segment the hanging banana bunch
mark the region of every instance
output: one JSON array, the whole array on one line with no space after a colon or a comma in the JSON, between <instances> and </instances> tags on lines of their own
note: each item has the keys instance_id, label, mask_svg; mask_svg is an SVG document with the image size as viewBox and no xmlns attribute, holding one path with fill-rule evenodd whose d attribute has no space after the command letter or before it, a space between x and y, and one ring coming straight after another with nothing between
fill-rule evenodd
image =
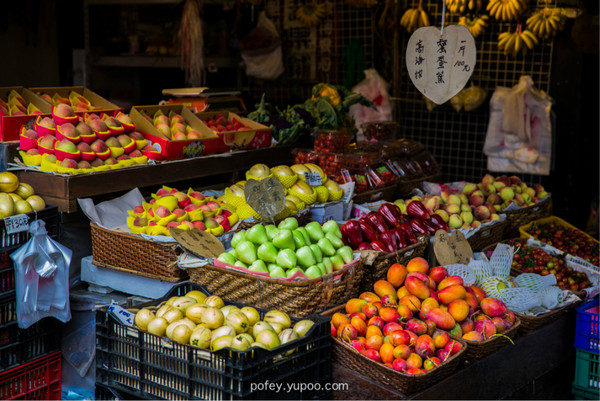
<instances>
[{"instance_id":1,"label":"hanging banana bunch","mask_svg":"<svg viewBox=\"0 0 600 401\"><path fill-rule=\"evenodd\" d=\"M430 26L429 17L425 11L422 6L422 0L420 0L417 8L413 8L407 9L401 18L400 25L404 27L408 33L411 33L422 27L426 26Z\"/></svg>"},{"instance_id":2,"label":"hanging banana bunch","mask_svg":"<svg viewBox=\"0 0 600 401\"><path fill-rule=\"evenodd\" d=\"M505 22L515 20L526 10L527 6L527 0L490 0L486 8L490 15L494 17L496 20Z\"/></svg>"},{"instance_id":3,"label":"hanging banana bunch","mask_svg":"<svg viewBox=\"0 0 600 401\"><path fill-rule=\"evenodd\" d=\"M450 12L451 13L462 13L466 12L467 8L467 5L468 1L466 0L446 0L446 6Z\"/></svg>"},{"instance_id":4,"label":"hanging banana bunch","mask_svg":"<svg viewBox=\"0 0 600 401\"><path fill-rule=\"evenodd\" d=\"M533 32L538 38L549 39L555 36L557 32L561 31L565 27L566 18L561 9L555 8L550 8L546 6L546 7L533 13L526 21L527 28Z\"/></svg>"},{"instance_id":5,"label":"hanging banana bunch","mask_svg":"<svg viewBox=\"0 0 600 401\"><path fill-rule=\"evenodd\" d=\"M474 38L476 38L485 32L486 27L487 29L489 17L486 15L482 15L472 18L465 16L460 16L458 24L466 27L470 32Z\"/></svg>"},{"instance_id":6,"label":"hanging banana bunch","mask_svg":"<svg viewBox=\"0 0 600 401\"><path fill-rule=\"evenodd\" d=\"M533 49L533 47L539 43L538 38L533 33L533 32L527 29L522 30L521 24L518 24L515 32L503 32L498 35L498 48L507 56L516 57L520 51L524 57L528 51Z\"/></svg>"},{"instance_id":7,"label":"hanging banana bunch","mask_svg":"<svg viewBox=\"0 0 600 401\"><path fill-rule=\"evenodd\" d=\"M320 24L325 16L329 13L330 9L328 2L322 3L316 3L316 1L310 1L298 6L296 10L296 19L302 24L308 27L316 26Z\"/></svg>"},{"instance_id":8,"label":"hanging banana bunch","mask_svg":"<svg viewBox=\"0 0 600 401\"><path fill-rule=\"evenodd\" d=\"M369 8L374 6L378 4L378 0L345 0L345 3L350 6L357 8Z\"/></svg>"}]
</instances>

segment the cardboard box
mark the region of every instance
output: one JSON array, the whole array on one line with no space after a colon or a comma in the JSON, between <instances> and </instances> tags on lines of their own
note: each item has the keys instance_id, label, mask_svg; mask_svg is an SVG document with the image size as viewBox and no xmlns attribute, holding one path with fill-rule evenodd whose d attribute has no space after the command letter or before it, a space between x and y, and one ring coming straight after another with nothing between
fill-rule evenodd
<instances>
[{"instance_id":1,"label":"cardboard box","mask_svg":"<svg viewBox=\"0 0 600 401\"><path fill-rule=\"evenodd\" d=\"M216 134L211 130L197 117L186 107L182 105L151 105L147 106L133 106L129 114L136 126L136 129L141 132L146 138L159 147L162 155L167 160L195 157L219 153L220 141ZM151 117L159 110L161 110L167 116L171 110L181 115L187 124L208 138L200 140L184 140L176 141L168 140L161 135L151 122L144 118L143 113Z\"/></svg>"},{"instance_id":2,"label":"cardboard box","mask_svg":"<svg viewBox=\"0 0 600 401\"><path fill-rule=\"evenodd\" d=\"M11 141L19 139L19 132L22 125L33 119L34 120L38 117L35 115L21 115L17 116L2 116L0 119L0 141ZM10 87L0 87L0 99L8 102L8 94L13 90L19 93L28 103L32 103L41 111L43 116L49 116L51 112L51 105L31 91L21 86L14 86Z\"/></svg>"},{"instance_id":3,"label":"cardboard box","mask_svg":"<svg viewBox=\"0 0 600 401\"><path fill-rule=\"evenodd\" d=\"M96 93L82 86L71 86L69 87L42 87L28 88L32 91L44 101L49 104L40 96L45 93L52 97L56 92L62 97L68 97L71 92L74 91L85 97L94 107L98 107L101 109L90 111L97 114L104 113L109 113L112 115L115 110L122 110L122 108L110 102ZM81 115L84 113L82 112L76 112L76 114Z\"/></svg>"},{"instance_id":4,"label":"cardboard box","mask_svg":"<svg viewBox=\"0 0 600 401\"><path fill-rule=\"evenodd\" d=\"M234 118L250 129L242 131L224 131L216 133L221 141L220 146L220 152L226 152L238 150L249 150L269 147L271 143L271 128L253 121L245 117L241 117L233 112L223 111L215 111L211 112L203 112L195 114L204 124L204 120L209 118L213 119L221 115L230 120Z\"/></svg>"}]
</instances>

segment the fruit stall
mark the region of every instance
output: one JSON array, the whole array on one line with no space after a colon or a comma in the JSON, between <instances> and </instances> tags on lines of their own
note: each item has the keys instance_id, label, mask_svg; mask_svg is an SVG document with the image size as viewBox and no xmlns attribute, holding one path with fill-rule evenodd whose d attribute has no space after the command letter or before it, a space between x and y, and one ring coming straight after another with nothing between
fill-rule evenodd
<instances>
[{"instance_id":1,"label":"fruit stall","mask_svg":"<svg viewBox=\"0 0 600 401\"><path fill-rule=\"evenodd\" d=\"M597 6L552 0L420 0L252 1L230 2L190 0L136 1L91 0L69 7L53 3L38 9L50 25L24 18L24 10L8 10L23 17L5 21L11 29L21 20L39 28L16 39L8 28L0 37L17 43L24 54L6 58L25 61L32 46L41 60L40 31L56 42L60 61L47 54L46 64L74 74L58 79L52 68L24 77L25 70L5 73L8 86L0 86L0 399L90 400L149 399L182 400L261 399L600 399L600 251L596 169L581 173L581 160L597 160L597 125L589 121L598 104L582 99L586 80L598 76L588 55L598 49L589 39L597 28ZM72 66L61 60L72 52Z\"/></svg>"}]
</instances>

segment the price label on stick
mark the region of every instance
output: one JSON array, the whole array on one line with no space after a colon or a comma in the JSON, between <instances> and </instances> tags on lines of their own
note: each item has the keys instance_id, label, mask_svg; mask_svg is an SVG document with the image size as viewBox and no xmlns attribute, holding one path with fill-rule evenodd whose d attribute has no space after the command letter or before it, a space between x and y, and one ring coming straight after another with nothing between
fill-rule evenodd
<instances>
[{"instance_id":1,"label":"price label on stick","mask_svg":"<svg viewBox=\"0 0 600 401\"><path fill-rule=\"evenodd\" d=\"M174 227L170 229L171 236L182 246L187 250L196 255L207 258L214 257L218 257L221 253L225 252L225 248L219 239L211 233L197 229L187 230L183 230Z\"/></svg>"},{"instance_id":2,"label":"price label on stick","mask_svg":"<svg viewBox=\"0 0 600 401\"><path fill-rule=\"evenodd\" d=\"M305 173L304 176L307 184L311 186L318 186L322 185L322 181L321 176L317 173Z\"/></svg>"},{"instance_id":3,"label":"price label on stick","mask_svg":"<svg viewBox=\"0 0 600 401\"><path fill-rule=\"evenodd\" d=\"M417 29L409 39L406 52L406 64L409 75L416 88L425 96L435 103L440 105L449 100L462 90L472 75L476 62L476 50L474 38L465 26L458 25L449 25L441 30L434 27L424 27Z\"/></svg>"},{"instance_id":4,"label":"price label on stick","mask_svg":"<svg viewBox=\"0 0 600 401\"><path fill-rule=\"evenodd\" d=\"M273 218L284 210L285 204L285 194L283 186L277 178L271 176L258 181L250 179L246 181L244 188L244 192L247 203L265 220L273 220Z\"/></svg>"}]
</instances>

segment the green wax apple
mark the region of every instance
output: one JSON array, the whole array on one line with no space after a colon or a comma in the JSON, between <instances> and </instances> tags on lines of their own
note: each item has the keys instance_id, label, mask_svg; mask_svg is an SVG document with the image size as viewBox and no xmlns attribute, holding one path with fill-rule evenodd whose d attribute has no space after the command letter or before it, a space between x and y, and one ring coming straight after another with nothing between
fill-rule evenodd
<instances>
[{"instance_id":1,"label":"green wax apple","mask_svg":"<svg viewBox=\"0 0 600 401\"><path fill-rule=\"evenodd\" d=\"M321 250L317 244L312 244L311 243L310 248L312 251L314 256L317 263L322 262L323 255Z\"/></svg>"},{"instance_id":2,"label":"green wax apple","mask_svg":"<svg viewBox=\"0 0 600 401\"><path fill-rule=\"evenodd\" d=\"M221 254L220 254L217 259L218 260L224 263L232 265L235 263L236 259L232 254L225 252Z\"/></svg>"},{"instance_id":3,"label":"green wax apple","mask_svg":"<svg viewBox=\"0 0 600 401\"><path fill-rule=\"evenodd\" d=\"M333 272L333 264L330 258L328 257L323 257L323 258L322 262L325 267L326 268L322 270L326 273L324 274L329 274Z\"/></svg>"},{"instance_id":4,"label":"green wax apple","mask_svg":"<svg viewBox=\"0 0 600 401\"><path fill-rule=\"evenodd\" d=\"M233 247L232 249L230 249L227 253L233 256L236 260L238 259L236 251Z\"/></svg>"},{"instance_id":5,"label":"green wax apple","mask_svg":"<svg viewBox=\"0 0 600 401\"><path fill-rule=\"evenodd\" d=\"M279 229L278 233L273 239L273 244L279 249L286 249L295 250L295 245L293 237L292 231L288 229Z\"/></svg>"},{"instance_id":6,"label":"green wax apple","mask_svg":"<svg viewBox=\"0 0 600 401\"><path fill-rule=\"evenodd\" d=\"M248 268L248 265L245 263L239 260L237 260L234 264L234 266L246 268Z\"/></svg>"},{"instance_id":7,"label":"green wax apple","mask_svg":"<svg viewBox=\"0 0 600 401\"><path fill-rule=\"evenodd\" d=\"M352 262L354 258L353 252L350 246L343 246L336 251L337 254L341 256L345 264Z\"/></svg>"},{"instance_id":8,"label":"green wax apple","mask_svg":"<svg viewBox=\"0 0 600 401\"><path fill-rule=\"evenodd\" d=\"M311 279L315 279L320 277L324 274L323 273L319 268L318 266L314 265L312 265L305 270L304 273L307 277Z\"/></svg>"},{"instance_id":9,"label":"green wax apple","mask_svg":"<svg viewBox=\"0 0 600 401\"><path fill-rule=\"evenodd\" d=\"M310 238L312 243L314 243L324 237L324 234L320 224L316 221L312 221L305 225L306 230Z\"/></svg>"},{"instance_id":10,"label":"green wax apple","mask_svg":"<svg viewBox=\"0 0 600 401\"><path fill-rule=\"evenodd\" d=\"M307 232L305 227L298 227L297 230L301 232L304 238L305 242L306 245L311 244L311 240Z\"/></svg>"},{"instance_id":11,"label":"green wax apple","mask_svg":"<svg viewBox=\"0 0 600 401\"><path fill-rule=\"evenodd\" d=\"M267 273L269 272L263 260L258 259L249 266L248 269L255 272Z\"/></svg>"},{"instance_id":12,"label":"green wax apple","mask_svg":"<svg viewBox=\"0 0 600 401\"><path fill-rule=\"evenodd\" d=\"M331 256L335 255L336 251L332 244L330 240L326 238L322 238L318 240L317 244L321 250L323 255L330 256Z\"/></svg>"},{"instance_id":13,"label":"green wax apple","mask_svg":"<svg viewBox=\"0 0 600 401\"><path fill-rule=\"evenodd\" d=\"M286 273L283 268L279 266L274 266L276 267L269 271L270 276L273 277L286 277Z\"/></svg>"},{"instance_id":14,"label":"green wax apple","mask_svg":"<svg viewBox=\"0 0 600 401\"><path fill-rule=\"evenodd\" d=\"M293 230L297 228L298 228L298 222L296 218L294 217L288 217L279 223L278 228L281 229L286 229Z\"/></svg>"},{"instance_id":15,"label":"green wax apple","mask_svg":"<svg viewBox=\"0 0 600 401\"><path fill-rule=\"evenodd\" d=\"M344 266L344 262L342 257L340 255L336 254L330 257L330 258L333 265L333 269L334 271L339 270Z\"/></svg>"},{"instance_id":16,"label":"green wax apple","mask_svg":"<svg viewBox=\"0 0 600 401\"><path fill-rule=\"evenodd\" d=\"M291 249L281 249L278 254L276 260L277 265L285 269L290 269L296 266L297 262L297 257L295 252Z\"/></svg>"},{"instance_id":17,"label":"green wax apple","mask_svg":"<svg viewBox=\"0 0 600 401\"><path fill-rule=\"evenodd\" d=\"M303 246L296 251L297 261L298 264L303 267L306 268L315 264L316 262L315 257L310 247L308 246Z\"/></svg>"},{"instance_id":18,"label":"green wax apple","mask_svg":"<svg viewBox=\"0 0 600 401\"><path fill-rule=\"evenodd\" d=\"M328 272L324 263L320 262L322 263L317 263L316 266L320 269L324 276L325 275L330 273L332 272Z\"/></svg>"},{"instance_id":19,"label":"green wax apple","mask_svg":"<svg viewBox=\"0 0 600 401\"><path fill-rule=\"evenodd\" d=\"M265 228L262 224L256 224L247 230L246 229L245 239L252 242L257 246L258 246L269 240Z\"/></svg>"},{"instance_id":20,"label":"green wax apple","mask_svg":"<svg viewBox=\"0 0 600 401\"><path fill-rule=\"evenodd\" d=\"M268 263L274 263L278 252L277 248L274 246L272 242L267 241L260 245L257 250L257 257L262 260Z\"/></svg>"},{"instance_id":21,"label":"green wax apple","mask_svg":"<svg viewBox=\"0 0 600 401\"><path fill-rule=\"evenodd\" d=\"M338 223L334 220L329 220L322 224L322 230L326 233L331 233L341 239L342 238L342 234L339 227Z\"/></svg>"},{"instance_id":22,"label":"green wax apple","mask_svg":"<svg viewBox=\"0 0 600 401\"><path fill-rule=\"evenodd\" d=\"M307 245L304 238L303 234L297 229L293 229L295 230L292 230L293 237L296 249L298 249L306 245Z\"/></svg>"},{"instance_id":23,"label":"green wax apple","mask_svg":"<svg viewBox=\"0 0 600 401\"><path fill-rule=\"evenodd\" d=\"M237 244L236 251L236 255L239 260L247 264L253 263L257 258L255 244L250 241L245 240Z\"/></svg>"},{"instance_id":24,"label":"green wax apple","mask_svg":"<svg viewBox=\"0 0 600 401\"><path fill-rule=\"evenodd\" d=\"M232 248L236 248L239 243L245 240L246 231L245 230L241 230L241 231L235 233L232 238L231 241L231 246Z\"/></svg>"},{"instance_id":25,"label":"green wax apple","mask_svg":"<svg viewBox=\"0 0 600 401\"><path fill-rule=\"evenodd\" d=\"M331 233L326 233L325 236L325 238L329 239L334 248L338 249L344 246L342 239Z\"/></svg>"},{"instance_id":26,"label":"green wax apple","mask_svg":"<svg viewBox=\"0 0 600 401\"><path fill-rule=\"evenodd\" d=\"M272 241L273 237L279 232L278 228L275 225L271 224L265 226L265 230L268 238L269 238L269 241Z\"/></svg>"},{"instance_id":27,"label":"green wax apple","mask_svg":"<svg viewBox=\"0 0 600 401\"><path fill-rule=\"evenodd\" d=\"M297 267L291 269L286 272L286 277L291 277L298 271L303 272L301 268Z\"/></svg>"}]
</instances>

